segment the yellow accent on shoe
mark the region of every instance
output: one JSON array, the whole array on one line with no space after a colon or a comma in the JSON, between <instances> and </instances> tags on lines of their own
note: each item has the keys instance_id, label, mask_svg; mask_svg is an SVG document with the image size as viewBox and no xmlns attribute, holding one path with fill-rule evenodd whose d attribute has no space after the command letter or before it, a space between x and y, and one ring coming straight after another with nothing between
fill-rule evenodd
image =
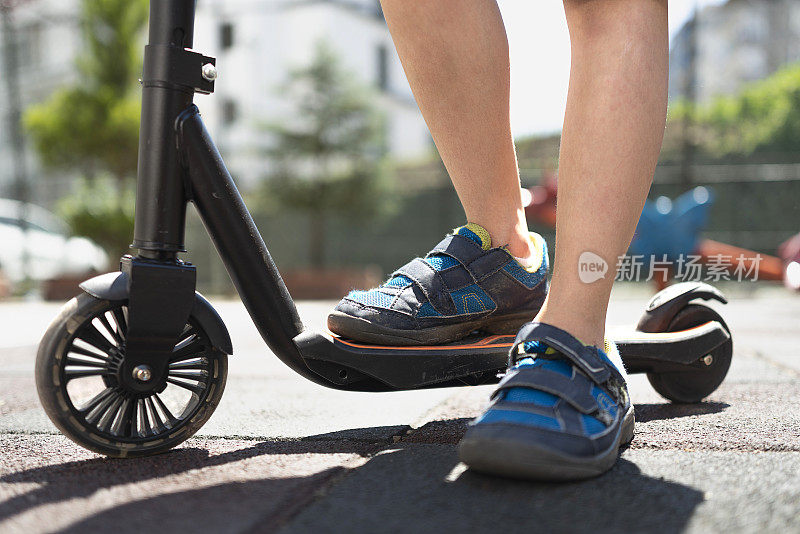
<instances>
[{"instance_id":1,"label":"yellow accent on shoe","mask_svg":"<svg viewBox=\"0 0 800 534\"><path fill-rule=\"evenodd\" d=\"M454 229L454 233L458 233L461 228L465 228L469 230L479 237L481 241L481 245L483 250L489 250L491 247L491 238L489 233L486 229L479 225L475 223L468 222L467 224L458 228Z\"/></svg>"},{"instance_id":2,"label":"yellow accent on shoe","mask_svg":"<svg viewBox=\"0 0 800 534\"><path fill-rule=\"evenodd\" d=\"M517 348L517 354L522 355L529 354L525 352L524 343L521 343ZM557 353L557 351L551 347L548 346L543 354L548 355L552 355Z\"/></svg>"},{"instance_id":3,"label":"yellow accent on shoe","mask_svg":"<svg viewBox=\"0 0 800 534\"><path fill-rule=\"evenodd\" d=\"M624 365L615 343L607 338L604 338L603 349L607 357L618 370L626 381L628 376ZM548 345L544 353L546 355L552 355L558 353L555 349L549 346ZM520 344L517 348L518 355L523 355L527 354L524 348L524 344ZM586 346L590 346L579 340L577 341Z\"/></svg>"}]
</instances>

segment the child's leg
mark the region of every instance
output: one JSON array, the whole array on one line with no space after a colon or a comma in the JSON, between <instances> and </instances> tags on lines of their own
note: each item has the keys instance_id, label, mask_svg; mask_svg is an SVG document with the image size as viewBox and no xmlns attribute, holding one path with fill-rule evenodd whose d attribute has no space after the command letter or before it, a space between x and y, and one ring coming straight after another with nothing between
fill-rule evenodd
<instances>
[{"instance_id":1,"label":"child's leg","mask_svg":"<svg viewBox=\"0 0 800 534\"><path fill-rule=\"evenodd\" d=\"M434 1L382 0L383 11L413 92L470 222L442 240L424 259L417 258L396 270L381 287L348 293L328 317L328 329L341 336L369 343L413 345L448 343L462 338L477 330L493 333L512 334L539 311L546 293L547 260L544 240L528 232L521 200L518 171L510 125L509 106L510 82L508 44L496 1L438 0Z\"/></svg>"},{"instance_id":2,"label":"child's leg","mask_svg":"<svg viewBox=\"0 0 800 534\"><path fill-rule=\"evenodd\" d=\"M508 44L499 9L494 1L438 0L434 1L382 0L381 4L396 47L415 97L458 194L469 222L476 223L487 229L495 246L507 244L511 254L526 258L531 253L527 227L521 202L517 164L510 126L509 105L510 86Z\"/></svg>"},{"instance_id":3,"label":"child's leg","mask_svg":"<svg viewBox=\"0 0 800 534\"><path fill-rule=\"evenodd\" d=\"M611 468L617 460L619 447L633 438L634 415L619 359L585 343L603 347L604 323L617 257L627 248L649 187L662 138L665 119L668 53L666 0L564 0L572 43L572 64L566 118L562 138L554 276L546 304L537 317L538 322L524 327L520 332L522 354L512 350L513 365L493 395L494 403L477 419L461 441L459 457L472 468L497 474L538 479L576 479L599 475ZM583 252L594 252L610 266L606 278L583 284L579 275L579 258Z\"/></svg>"},{"instance_id":4,"label":"child's leg","mask_svg":"<svg viewBox=\"0 0 800 534\"><path fill-rule=\"evenodd\" d=\"M536 320L560 327L586 343L602 347L607 306L614 277L617 257L627 249L649 188L663 137L666 109L668 62L667 0L564 0L571 40L572 59L566 115L562 136L559 171L555 257L552 282L548 298ZM586 284L579 279L579 256L587 251L599 254L609 265L605 278Z\"/></svg>"}]
</instances>

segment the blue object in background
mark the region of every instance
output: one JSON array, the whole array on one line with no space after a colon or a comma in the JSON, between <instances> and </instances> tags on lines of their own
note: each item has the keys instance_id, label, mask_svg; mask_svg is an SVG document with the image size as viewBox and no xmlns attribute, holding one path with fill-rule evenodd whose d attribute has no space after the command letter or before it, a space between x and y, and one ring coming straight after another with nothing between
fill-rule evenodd
<instances>
[{"instance_id":1,"label":"blue object in background","mask_svg":"<svg viewBox=\"0 0 800 534\"><path fill-rule=\"evenodd\" d=\"M673 201L663 196L653 201L647 200L635 232L634 238L629 249L629 255L642 255L647 262L653 257L659 260L666 254L668 260L674 261L682 255L687 256L695 253L701 232L707 224L709 211L713 201L713 193L705 187L697 187L679 196Z\"/></svg>"}]
</instances>

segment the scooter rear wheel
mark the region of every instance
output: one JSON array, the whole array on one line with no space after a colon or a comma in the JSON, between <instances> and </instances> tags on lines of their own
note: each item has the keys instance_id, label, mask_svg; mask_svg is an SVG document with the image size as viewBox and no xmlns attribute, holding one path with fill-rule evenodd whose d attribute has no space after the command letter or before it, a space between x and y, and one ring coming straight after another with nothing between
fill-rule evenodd
<instances>
[{"instance_id":1,"label":"scooter rear wheel","mask_svg":"<svg viewBox=\"0 0 800 534\"><path fill-rule=\"evenodd\" d=\"M66 304L47 330L39 347L36 363L36 382L40 400L51 421L68 437L80 445L98 453L113 457L138 457L164 452L189 438L209 419L222 397L227 375L227 355L214 348L200 322L191 315L170 357L167 383L150 391L137 392L127 389L117 375L125 356L125 340L127 332L127 301L109 301L82 294Z\"/></svg>"},{"instance_id":2,"label":"scooter rear wheel","mask_svg":"<svg viewBox=\"0 0 800 534\"><path fill-rule=\"evenodd\" d=\"M699 402L716 390L723 381L729 369L732 357L732 337L727 341L709 353L701 356L696 363L689 366L684 371L659 373L647 372L647 378L654 389L665 398L677 403L694 403ZM711 321L716 321L720 323L730 336L730 330L720 315L714 309L702 304L689 304L678 312L668 326L667 331L672 332L684 330L704 324Z\"/></svg>"}]
</instances>

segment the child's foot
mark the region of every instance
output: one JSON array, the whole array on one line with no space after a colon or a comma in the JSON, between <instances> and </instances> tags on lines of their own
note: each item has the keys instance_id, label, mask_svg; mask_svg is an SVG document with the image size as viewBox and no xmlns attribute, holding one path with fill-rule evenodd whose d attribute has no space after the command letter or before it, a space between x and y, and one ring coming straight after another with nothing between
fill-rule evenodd
<instances>
[{"instance_id":1,"label":"child's foot","mask_svg":"<svg viewBox=\"0 0 800 534\"><path fill-rule=\"evenodd\" d=\"M353 291L342 300L328 318L328 328L333 332L347 338L363 342L387 345L428 345L448 343L465 337L476 330L499 334L514 334L519 327L537 314L546 296L548 263L546 243L538 234L530 233L534 255L525 267L502 247L492 248L488 231L475 224L468 224L454 230L423 258L417 258L400 268L380 287L367 291Z\"/></svg>"},{"instance_id":2,"label":"child's foot","mask_svg":"<svg viewBox=\"0 0 800 534\"><path fill-rule=\"evenodd\" d=\"M510 477L543 480L570 480L587 478L599 475L611 468L617 460L620 446L632 441L634 429L634 412L628 396L625 372L615 346L607 341L606 352L583 344L563 330L543 323L528 323L520 330L511 353L510 369L492 396L493 403L484 414L474 421L459 445L459 458L473 470Z\"/></svg>"}]
</instances>

